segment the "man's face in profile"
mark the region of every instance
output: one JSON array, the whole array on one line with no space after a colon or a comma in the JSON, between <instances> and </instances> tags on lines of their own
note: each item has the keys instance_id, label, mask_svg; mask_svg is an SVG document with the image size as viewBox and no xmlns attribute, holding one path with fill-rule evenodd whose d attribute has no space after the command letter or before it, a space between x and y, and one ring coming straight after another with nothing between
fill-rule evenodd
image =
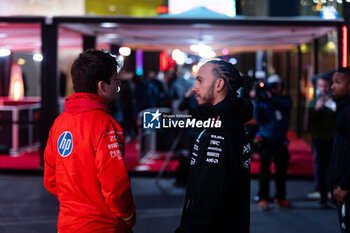
<instances>
[{"instance_id":1,"label":"man's face in profile","mask_svg":"<svg viewBox=\"0 0 350 233\"><path fill-rule=\"evenodd\" d=\"M336 72L333 76L333 83L331 87L333 96L336 99L340 99L350 96L350 79L349 75L340 72Z\"/></svg>"},{"instance_id":2,"label":"man's face in profile","mask_svg":"<svg viewBox=\"0 0 350 233\"><path fill-rule=\"evenodd\" d=\"M195 95L197 101L199 105L202 105L208 103L213 104L214 102L214 88L216 79L214 76L212 71L214 67L214 65L209 63L205 63L207 64L202 65L198 71L195 84L192 89Z\"/></svg>"}]
</instances>

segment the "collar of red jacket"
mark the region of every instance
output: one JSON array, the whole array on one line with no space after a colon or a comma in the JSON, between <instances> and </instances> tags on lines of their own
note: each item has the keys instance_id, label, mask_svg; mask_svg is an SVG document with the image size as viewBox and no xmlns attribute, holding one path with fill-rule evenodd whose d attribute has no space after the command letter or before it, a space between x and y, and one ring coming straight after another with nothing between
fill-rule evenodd
<instances>
[{"instance_id":1,"label":"collar of red jacket","mask_svg":"<svg viewBox=\"0 0 350 233\"><path fill-rule=\"evenodd\" d=\"M75 93L65 99L65 111L71 113L79 113L86 112L94 110L101 110L110 114L111 113L109 108L106 103L102 97L96 94L90 93Z\"/></svg>"}]
</instances>

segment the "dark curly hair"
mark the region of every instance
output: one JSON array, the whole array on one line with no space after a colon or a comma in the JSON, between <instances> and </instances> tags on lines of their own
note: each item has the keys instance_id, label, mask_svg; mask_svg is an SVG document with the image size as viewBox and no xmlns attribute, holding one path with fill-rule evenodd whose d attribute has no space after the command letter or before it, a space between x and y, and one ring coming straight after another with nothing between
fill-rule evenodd
<instances>
[{"instance_id":1,"label":"dark curly hair","mask_svg":"<svg viewBox=\"0 0 350 233\"><path fill-rule=\"evenodd\" d=\"M82 92L89 93L97 93L97 85L99 81L103 81L110 84L110 79L112 75L119 71L121 67L116 58L116 56L105 50L88 49L80 54L75 60L72 65L71 70L71 74L73 83L73 87L76 93Z\"/></svg>"}]
</instances>

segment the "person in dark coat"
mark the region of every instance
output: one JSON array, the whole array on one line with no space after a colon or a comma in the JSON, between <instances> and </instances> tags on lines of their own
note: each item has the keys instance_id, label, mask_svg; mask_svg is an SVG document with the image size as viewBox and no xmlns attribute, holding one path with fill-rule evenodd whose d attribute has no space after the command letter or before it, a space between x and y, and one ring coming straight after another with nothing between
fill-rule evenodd
<instances>
[{"instance_id":1,"label":"person in dark coat","mask_svg":"<svg viewBox=\"0 0 350 233\"><path fill-rule=\"evenodd\" d=\"M313 139L312 139L314 158L314 174L316 186L320 193L320 206L327 209L328 194L329 188L327 184L327 176L333 141L333 137L335 129L336 103L334 102L330 93L330 81L327 77L322 77L317 80L317 93L314 99L310 101L308 108L309 108L309 123Z\"/></svg>"},{"instance_id":2,"label":"person in dark coat","mask_svg":"<svg viewBox=\"0 0 350 233\"><path fill-rule=\"evenodd\" d=\"M334 187L333 195L337 202L338 214L342 232L350 232L350 200L349 196L350 182L350 67L346 68L343 68L337 71L333 76L333 84L331 88L333 92L333 96L337 101L336 131L334 137L330 166L330 179L331 187Z\"/></svg>"},{"instance_id":3,"label":"person in dark coat","mask_svg":"<svg viewBox=\"0 0 350 233\"><path fill-rule=\"evenodd\" d=\"M270 173L270 166L273 159L276 169L275 175L276 191L274 200L279 207L286 208L291 206L290 202L286 199L286 181L288 166L288 162L290 156L287 145L287 133L289 126L289 113L292 106L292 100L288 97L282 95L282 79L276 74L270 76L267 80L268 89L264 90L265 98L258 98L255 102L254 117L259 124L259 129L256 135L256 138L260 137L260 149L259 147L260 163L259 192L259 207L263 210L267 210L270 197L269 193Z\"/></svg>"},{"instance_id":4,"label":"person in dark coat","mask_svg":"<svg viewBox=\"0 0 350 233\"><path fill-rule=\"evenodd\" d=\"M175 233L218 233L233 232L248 233L250 228L250 145L246 144L244 126L244 122L251 120L253 108L250 99L237 98L237 90L243 86L244 80L232 64L221 60L213 60L206 63L199 69L195 84L192 89L199 105L199 110L203 119L216 119L216 123L220 122L220 127L204 128L196 140L190 160L190 168L186 196L180 225Z\"/></svg>"}]
</instances>

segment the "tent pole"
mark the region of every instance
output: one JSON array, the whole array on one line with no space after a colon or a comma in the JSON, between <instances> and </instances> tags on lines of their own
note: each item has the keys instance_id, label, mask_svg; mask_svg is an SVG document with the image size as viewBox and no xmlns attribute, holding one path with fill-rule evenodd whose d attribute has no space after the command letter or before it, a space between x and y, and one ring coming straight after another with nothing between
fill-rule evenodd
<instances>
[{"instance_id":1,"label":"tent pole","mask_svg":"<svg viewBox=\"0 0 350 233\"><path fill-rule=\"evenodd\" d=\"M50 129L54 121L58 114L58 80L57 65L58 43L58 25L47 18L41 25L41 31L42 51L43 59L41 63L41 103L40 118L40 122L41 160L42 167L44 163L43 158L43 153L45 149Z\"/></svg>"},{"instance_id":2,"label":"tent pole","mask_svg":"<svg viewBox=\"0 0 350 233\"><path fill-rule=\"evenodd\" d=\"M286 83L285 88L286 86L286 93L289 97L290 95L290 88L291 72L291 53L292 52L288 51L286 53L286 76L285 74L286 79Z\"/></svg>"}]
</instances>

